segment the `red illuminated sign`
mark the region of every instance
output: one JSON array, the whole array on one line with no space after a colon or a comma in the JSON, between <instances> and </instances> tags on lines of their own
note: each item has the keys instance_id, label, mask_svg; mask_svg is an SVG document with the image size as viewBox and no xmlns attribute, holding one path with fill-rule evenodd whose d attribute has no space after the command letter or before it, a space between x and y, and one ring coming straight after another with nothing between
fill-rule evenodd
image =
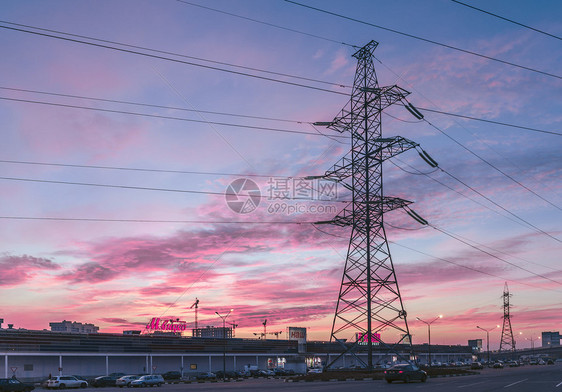
<instances>
[{"instance_id":1,"label":"red illuminated sign","mask_svg":"<svg viewBox=\"0 0 562 392\"><path fill-rule=\"evenodd\" d=\"M361 345L366 345L369 343L368 334L366 333L362 333L358 332L357 334L356 332L356 341ZM372 345L377 345L381 342L381 338L379 333L373 333L372 332L370 341Z\"/></svg>"},{"instance_id":2,"label":"red illuminated sign","mask_svg":"<svg viewBox=\"0 0 562 392\"><path fill-rule=\"evenodd\" d=\"M181 332L187 330L187 325L186 321L172 320L166 319L161 321L161 319L155 317L146 325L146 329L150 331L156 331L177 332Z\"/></svg>"}]
</instances>

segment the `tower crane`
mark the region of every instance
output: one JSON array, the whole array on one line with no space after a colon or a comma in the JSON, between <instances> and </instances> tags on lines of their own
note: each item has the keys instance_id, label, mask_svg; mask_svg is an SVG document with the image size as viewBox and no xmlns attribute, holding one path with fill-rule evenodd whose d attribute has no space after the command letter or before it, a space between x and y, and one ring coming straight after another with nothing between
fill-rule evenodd
<instances>
[{"instance_id":1,"label":"tower crane","mask_svg":"<svg viewBox=\"0 0 562 392\"><path fill-rule=\"evenodd\" d=\"M196 298L194 303L191 305L190 309L193 308L195 308L195 329L198 329L198 306L199 302L198 298Z\"/></svg>"}]
</instances>

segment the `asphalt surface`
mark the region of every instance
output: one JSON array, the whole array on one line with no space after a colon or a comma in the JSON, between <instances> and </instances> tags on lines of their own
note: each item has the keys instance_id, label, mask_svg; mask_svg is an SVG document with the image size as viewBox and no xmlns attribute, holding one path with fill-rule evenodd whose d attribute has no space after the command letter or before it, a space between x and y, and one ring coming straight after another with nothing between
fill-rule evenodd
<instances>
[{"instance_id":1,"label":"asphalt surface","mask_svg":"<svg viewBox=\"0 0 562 392\"><path fill-rule=\"evenodd\" d=\"M456 391L461 392L501 392L562 392L562 363L558 362L554 365L525 366L516 368L492 369L482 369L478 375L451 377L429 378L426 383L414 382L407 384L400 382L389 384L382 380L358 381L304 382L286 382L282 379L247 379L242 381L193 383L187 384L168 384L161 387L155 387L123 389L115 387L105 388L88 388L87 390L95 390L99 392L134 392L172 392L195 391L218 391L222 392L235 391L291 391L295 392L308 391L343 391L347 390L355 392L371 391L412 391L421 392L425 391L446 392Z\"/></svg>"}]
</instances>

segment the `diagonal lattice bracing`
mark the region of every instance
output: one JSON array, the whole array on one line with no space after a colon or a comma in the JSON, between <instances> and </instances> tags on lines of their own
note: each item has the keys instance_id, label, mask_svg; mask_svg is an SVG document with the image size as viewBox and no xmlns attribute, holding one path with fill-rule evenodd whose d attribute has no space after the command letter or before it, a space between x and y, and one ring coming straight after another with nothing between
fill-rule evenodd
<instances>
[{"instance_id":1,"label":"diagonal lattice bracing","mask_svg":"<svg viewBox=\"0 0 562 392\"><path fill-rule=\"evenodd\" d=\"M503 300L503 309L504 313L503 318L502 332L500 344L499 351L515 351L515 342L512 329L511 322L511 318L510 309L511 307L509 298L512 296L509 292L507 281L504 286L504 291L502 296Z\"/></svg>"},{"instance_id":2,"label":"diagonal lattice bracing","mask_svg":"<svg viewBox=\"0 0 562 392\"><path fill-rule=\"evenodd\" d=\"M331 221L319 222L351 227L351 236L331 333L331 340L341 342L345 349L343 353L328 364L328 368L346 353L353 353L358 344L357 334L368 337L368 360L366 365L359 357L355 357L368 368L373 368L373 345L371 337L380 336L379 347L395 353L399 345L406 343L411 347L410 336L405 310L403 305L383 223L384 213L400 208L406 208L412 202L398 198L383 196L382 167L384 161L407 150L419 147L416 143L401 137L382 137L381 115L384 109L404 99L409 93L397 86L379 87L373 63L373 53L378 44L373 40L353 55L358 61L350 101L333 121L323 125L340 132L350 132L352 149L323 176L336 181L352 192L352 202Z\"/></svg>"}]
</instances>

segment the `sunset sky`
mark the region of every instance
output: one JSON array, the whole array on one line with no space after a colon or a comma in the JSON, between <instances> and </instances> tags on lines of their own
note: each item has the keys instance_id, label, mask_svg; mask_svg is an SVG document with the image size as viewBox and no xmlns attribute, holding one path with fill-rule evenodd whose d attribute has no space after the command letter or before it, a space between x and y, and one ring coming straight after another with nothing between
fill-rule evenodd
<instances>
[{"instance_id":1,"label":"sunset sky","mask_svg":"<svg viewBox=\"0 0 562 392\"><path fill-rule=\"evenodd\" d=\"M308 327L309 339L328 340L345 261L350 229L310 223L332 219L346 204L350 195L339 185L336 200L298 194L298 177L323 174L349 150L349 135L313 126L311 122L332 120L348 102L356 66L352 53L373 39L378 42L375 65L380 86L397 85L411 92L407 99L426 116L419 121L400 105L392 105L383 117L383 136L400 135L419 144L440 166L431 169L413 149L384 163L384 194L413 201L412 208L431 224L423 227L400 209L385 216L386 231L414 343L427 342L427 326L416 320L445 316L431 326L432 344L467 344L467 339L485 339L486 334L475 327L492 328L502 323L502 292L507 281L512 297L512 324L518 348L529 347L542 331L562 331L562 23L562 1L473 0L469 4L526 26L521 26L452 1L301 0L307 7L283 0L134 0L69 1L20 0L2 2L0 82L0 317L17 328L49 329L49 322L67 320L96 324L102 333L143 328L152 317L179 318L193 324L195 298L199 299L199 325L223 325L215 313L233 312L227 320L237 324L236 337L255 338L266 318L268 332L285 331L288 326ZM256 210L239 214L225 196L226 188L237 179L252 179L260 193ZM490 348L498 348L501 328L490 332ZM271 199L285 183L290 200ZM451 113L495 122L477 121L436 112Z\"/></svg>"}]
</instances>

